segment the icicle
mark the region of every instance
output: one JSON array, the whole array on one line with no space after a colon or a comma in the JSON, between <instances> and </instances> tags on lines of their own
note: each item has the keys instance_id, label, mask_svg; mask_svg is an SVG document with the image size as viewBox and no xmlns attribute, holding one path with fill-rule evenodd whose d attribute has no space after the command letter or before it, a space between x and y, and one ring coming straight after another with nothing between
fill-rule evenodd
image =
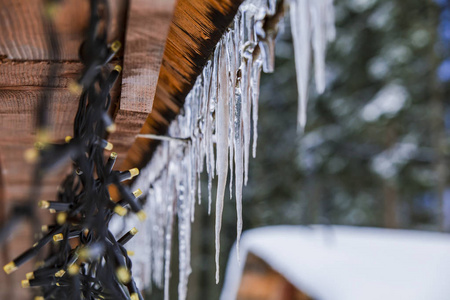
<instances>
[{"instance_id":1,"label":"icicle","mask_svg":"<svg viewBox=\"0 0 450 300\"><path fill-rule=\"evenodd\" d=\"M219 75L219 85L217 107L216 127L217 137L217 166L218 182L216 202L215 242L216 252L215 258L216 262L216 283L219 283L219 273L220 235L222 220L223 206L224 196L228 172L228 123L229 119L228 96L228 77L226 63L226 51L224 45L219 45L221 62L218 73Z\"/></svg>"},{"instance_id":2,"label":"icicle","mask_svg":"<svg viewBox=\"0 0 450 300\"><path fill-rule=\"evenodd\" d=\"M270 15L274 15L276 12L276 8L277 0L270 0L266 1L268 2L268 14Z\"/></svg>"},{"instance_id":3,"label":"icicle","mask_svg":"<svg viewBox=\"0 0 450 300\"><path fill-rule=\"evenodd\" d=\"M260 86L259 85L260 81L261 67L261 62L258 58L254 64L252 70L252 74L251 78L252 78L251 84L252 98L252 113L253 125L252 129L253 133L253 138L252 155L255 159L256 154L258 134L257 130L258 118L258 110L259 90Z\"/></svg>"},{"instance_id":4,"label":"icicle","mask_svg":"<svg viewBox=\"0 0 450 300\"><path fill-rule=\"evenodd\" d=\"M164 262L165 267L164 270L164 300L169 300L169 292L170 270L171 251L172 243L172 235L171 231L173 230L172 225L173 225L172 218L173 220L172 216L169 221L170 222L167 226L169 231L171 232L166 234L166 246ZM172 215L172 210L171 210L167 212L171 215Z\"/></svg>"},{"instance_id":5,"label":"icicle","mask_svg":"<svg viewBox=\"0 0 450 300\"><path fill-rule=\"evenodd\" d=\"M153 193L150 194L154 199L152 208L154 211L152 223L153 230L152 237L152 248L153 252L152 256L153 260L153 279L155 283L158 287L162 288L163 282L163 274L164 268L163 264L164 260L164 221L165 219L163 215L164 211L161 206L163 200L161 196L160 184L154 185Z\"/></svg>"},{"instance_id":6,"label":"icicle","mask_svg":"<svg viewBox=\"0 0 450 300\"><path fill-rule=\"evenodd\" d=\"M227 70L229 78L227 89L229 98L228 100L229 104L229 133L228 142L229 150L229 162L230 170L229 189L230 199L232 199L233 176L234 156L234 112L235 108L234 104L236 81L236 74L237 70L236 66L235 45L235 31L231 30L227 35L226 44L225 48L227 53Z\"/></svg>"},{"instance_id":7,"label":"icicle","mask_svg":"<svg viewBox=\"0 0 450 300\"><path fill-rule=\"evenodd\" d=\"M210 113L208 117L210 123L209 144L209 153L210 163L209 161L210 169L209 177L208 188L209 193L208 202L208 214L212 213L211 212L211 208L212 198L211 194L212 186L212 179L214 178L215 170L215 164L213 140L213 128L214 122L212 114L217 110L216 106L218 89L219 86L218 81L218 76L219 54L219 48L221 47L216 47L214 54L214 59L212 67L211 83L210 90L210 103L209 107L210 109Z\"/></svg>"},{"instance_id":8,"label":"icicle","mask_svg":"<svg viewBox=\"0 0 450 300\"><path fill-rule=\"evenodd\" d=\"M292 35L294 44L295 61L297 77L297 85L299 97L298 116L298 130L303 131L306 124L306 111L308 91L308 85L310 62L311 57L310 52L311 30L310 24L309 5L310 1L300 0L291 0L290 7L290 15Z\"/></svg>"},{"instance_id":9,"label":"icicle","mask_svg":"<svg viewBox=\"0 0 450 300\"><path fill-rule=\"evenodd\" d=\"M208 174L208 215L212 214L211 213L212 194L212 175Z\"/></svg>"},{"instance_id":10,"label":"icicle","mask_svg":"<svg viewBox=\"0 0 450 300\"><path fill-rule=\"evenodd\" d=\"M268 36L266 40L259 41L259 45L263 54L264 60L263 69L265 73L271 73L274 71L275 61L275 43L273 37L269 36Z\"/></svg>"},{"instance_id":11,"label":"icicle","mask_svg":"<svg viewBox=\"0 0 450 300\"><path fill-rule=\"evenodd\" d=\"M193 91L186 99L186 104L184 110L184 116L180 120L180 130L179 134L183 137L190 137L191 139L184 150L184 159L186 160L185 167L185 186L187 203L190 207L190 219L193 223L194 216L196 189L196 159L198 155L198 152L195 146L197 137L195 136L196 126L196 122L195 122L197 111L196 98L197 96L198 86L194 85Z\"/></svg>"},{"instance_id":12,"label":"icicle","mask_svg":"<svg viewBox=\"0 0 450 300\"><path fill-rule=\"evenodd\" d=\"M169 300L169 290L170 272L171 250L172 244L172 240L174 209L174 205L176 202L172 200L176 197L171 191L175 190L173 176L170 175L170 182L166 183L166 186L169 192L167 196L168 201L166 202L167 206L167 220L166 227L167 229L165 237L165 242L164 265L165 263L164 270L164 300Z\"/></svg>"},{"instance_id":13,"label":"icicle","mask_svg":"<svg viewBox=\"0 0 450 300\"><path fill-rule=\"evenodd\" d=\"M248 177L248 172L249 156L250 146L251 128L250 124L251 120L251 100L250 96L251 92L251 80L250 75L251 77L252 54L248 54L244 59L241 68L242 77L241 82L242 82L241 93L242 96L241 111L243 123L243 139L244 143L243 147L244 151L244 184L247 185Z\"/></svg>"},{"instance_id":14,"label":"icicle","mask_svg":"<svg viewBox=\"0 0 450 300\"><path fill-rule=\"evenodd\" d=\"M190 207L191 216L190 218L191 222L194 222L195 212L195 206L196 200L195 202L196 192L196 177L197 179L195 168L196 167L195 160L195 155L194 153L190 153L189 155L188 153L189 165L189 175L188 177L190 186L189 189L189 201L191 208ZM192 145L192 143L188 149L188 152L190 148L194 148L196 147Z\"/></svg>"},{"instance_id":15,"label":"icicle","mask_svg":"<svg viewBox=\"0 0 450 300\"><path fill-rule=\"evenodd\" d=\"M201 199L202 195L201 190L201 173L199 173L201 172L197 173L197 185L198 183L197 189L198 205L202 204L201 203Z\"/></svg>"},{"instance_id":16,"label":"icicle","mask_svg":"<svg viewBox=\"0 0 450 300\"><path fill-rule=\"evenodd\" d=\"M298 89L299 97L298 120L299 130L303 130L306 123L306 111L308 92L308 83L311 54L310 46L311 42L314 50L314 58L316 89L321 94L325 89L325 68L326 42L335 39L333 0L317 0L313 1L297 0L291 0L290 6L292 37L293 35Z\"/></svg>"},{"instance_id":17,"label":"icicle","mask_svg":"<svg viewBox=\"0 0 450 300\"><path fill-rule=\"evenodd\" d=\"M335 18L334 11L334 7L333 0L326 0L327 4L326 5L326 17L325 15L326 21L325 19L327 30L327 41L330 42L334 41L336 37Z\"/></svg>"},{"instance_id":18,"label":"icicle","mask_svg":"<svg viewBox=\"0 0 450 300\"><path fill-rule=\"evenodd\" d=\"M253 18L249 17L248 11L244 11L242 15L241 24L241 29L240 34L243 41L248 40L242 47L242 57L240 69L241 73L241 92L242 102L241 111L243 123L244 159L244 183L246 186L248 179L249 148L250 144L250 126L251 114L250 91L252 56L255 44L250 41L248 39L253 37Z\"/></svg>"},{"instance_id":19,"label":"icicle","mask_svg":"<svg viewBox=\"0 0 450 300\"><path fill-rule=\"evenodd\" d=\"M177 179L178 211L179 251L179 275L178 296L179 300L182 300L186 299L188 278L191 272L190 259L190 250L191 228L190 215L191 215L189 199L189 195L186 189L189 183L187 174L177 169ZM186 169L189 163L188 156L180 156L178 163L182 169ZM179 153L182 154L184 150Z\"/></svg>"},{"instance_id":20,"label":"icicle","mask_svg":"<svg viewBox=\"0 0 450 300\"><path fill-rule=\"evenodd\" d=\"M323 93L325 86L325 54L326 32L325 33L326 28L323 19L326 12L324 8L325 0L312 1L310 8L311 10L311 22L313 30L312 31L312 43L314 51L315 75L317 93Z\"/></svg>"},{"instance_id":21,"label":"icicle","mask_svg":"<svg viewBox=\"0 0 450 300\"><path fill-rule=\"evenodd\" d=\"M203 104L202 111L202 116L204 124L204 133L203 131L204 136L202 142L203 142L202 146L204 150L206 159L206 167L208 175L211 172L210 167L210 160L209 158L210 154L209 149L209 144L211 132L211 128L209 120L209 111L210 101L209 103L210 97L210 85L212 77L211 74L211 61L208 61L204 69L203 74L203 79L204 83L202 97Z\"/></svg>"},{"instance_id":22,"label":"icicle","mask_svg":"<svg viewBox=\"0 0 450 300\"><path fill-rule=\"evenodd\" d=\"M242 127L242 123L240 115L241 113L241 99L240 90L238 87L236 92L235 107L235 176L236 184L235 182L236 200L237 224L237 250L239 255L239 237L242 230L242 199L243 177L243 159L241 127ZM240 257L238 254L238 259Z\"/></svg>"},{"instance_id":23,"label":"icicle","mask_svg":"<svg viewBox=\"0 0 450 300\"><path fill-rule=\"evenodd\" d=\"M211 109L210 111L211 104L211 100L210 93L212 78L211 62L209 61L206 67L208 70L205 75L205 79L204 94L203 92L205 104L203 116L205 124L205 130L204 145L206 156L206 163L208 178L208 216L211 212L212 194L212 183L213 175L212 165L214 160L213 155L212 148L212 132Z\"/></svg>"}]
</instances>

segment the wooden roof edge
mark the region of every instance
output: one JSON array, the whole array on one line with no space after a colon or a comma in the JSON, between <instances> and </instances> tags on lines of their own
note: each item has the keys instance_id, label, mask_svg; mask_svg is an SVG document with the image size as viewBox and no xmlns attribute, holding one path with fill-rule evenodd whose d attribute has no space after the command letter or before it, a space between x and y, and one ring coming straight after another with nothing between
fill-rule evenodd
<instances>
[{"instance_id":1,"label":"wooden roof edge","mask_svg":"<svg viewBox=\"0 0 450 300\"><path fill-rule=\"evenodd\" d=\"M151 134L164 135L167 131L169 123L175 119L184 103L185 98L192 88L198 76L211 55L215 47L233 20L243 0L178 0L170 27L157 84L152 112L147 117L145 123L139 132L143 134ZM149 162L154 151L159 142L154 140L144 139L139 138L134 140L121 169L136 167L142 168Z\"/></svg>"}]
</instances>

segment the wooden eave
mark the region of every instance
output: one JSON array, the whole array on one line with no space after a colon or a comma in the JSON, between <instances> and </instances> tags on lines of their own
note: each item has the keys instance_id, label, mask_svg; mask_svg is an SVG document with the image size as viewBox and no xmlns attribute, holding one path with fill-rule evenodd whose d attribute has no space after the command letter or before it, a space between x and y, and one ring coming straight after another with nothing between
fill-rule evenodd
<instances>
[{"instance_id":1,"label":"wooden eave","mask_svg":"<svg viewBox=\"0 0 450 300\"><path fill-rule=\"evenodd\" d=\"M174 15L169 31L158 80L152 111L147 117L140 131L143 134L165 134L170 123L178 114L186 96L191 89L197 77L201 72L216 45L232 21L242 0L179 0L175 8ZM158 142L153 140L143 139L136 139L128 151L126 159L122 165L124 169L136 166L141 168L148 162ZM116 142L113 135L112 142Z\"/></svg>"}]
</instances>

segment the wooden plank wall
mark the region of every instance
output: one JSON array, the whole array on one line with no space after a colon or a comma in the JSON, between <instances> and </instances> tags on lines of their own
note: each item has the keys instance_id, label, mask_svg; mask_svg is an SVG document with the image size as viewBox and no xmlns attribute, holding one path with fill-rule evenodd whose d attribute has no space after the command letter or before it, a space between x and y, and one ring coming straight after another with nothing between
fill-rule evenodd
<instances>
[{"instance_id":1,"label":"wooden plank wall","mask_svg":"<svg viewBox=\"0 0 450 300\"><path fill-rule=\"evenodd\" d=\"M2 214L0 222L6 220L9 212L14 203L26 197L30 186L32 166L24 161L23 156L26 149L31 148L35 140L35 111L41 94L51 91L53 95L50 101L51 140L61 143L66 135L71 135L74 115L78 105L78 98L70 93L67 88L70 81L76 80L82 69L82 65L78 60L78 49L84 35L88 20L89 6L88 1L66 0L55 10L55 26L60 46L61 57L53 57L47 49L46 37L47 33L42 20L42 1L32 0L1 0L0 9L0 124L0 154L4 191L4 196L2 200ZM29 262L15 273L8 276L0 271L0 299L30 299L30 291L20 288L20 282L33 266L33 262ZM32 232L29 223L25 223L18 230L2 251L0 262L2 266L33 244ZM116 0L111 3L111 12L115 21L109 31L110 40L123 40L126 5L124 1ZM67 171L63 168L45 178L42 188L42 197L50 199L54 197L57 186ZM50 64L57 64L57 80L48 80ZM44 220L51 217L40 212ZM116 102L119 89L115 89ZM47 82L52 82L52 86L47 86Z\"/></svg>"},{"instance_id":2,"label":"wooden plank wall","mask_svg":"<svg viewBox=\"0 0 450 300\"><path fill-rule=\"evenodd\" d=\"M252 253L248 253L236 299L239 300L249 299L268 300L312 300L312 298L298 289L281 274L274 270L270 265L260 258Z\"/></svg>"}]
</instances>

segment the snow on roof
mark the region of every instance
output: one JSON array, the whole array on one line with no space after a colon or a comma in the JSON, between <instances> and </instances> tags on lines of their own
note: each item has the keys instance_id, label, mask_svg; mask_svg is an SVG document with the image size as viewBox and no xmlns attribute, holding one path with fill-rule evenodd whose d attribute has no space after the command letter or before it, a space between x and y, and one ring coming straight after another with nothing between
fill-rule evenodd
<instances>
[{"instance_id":1,"label":"snow on roof","mask_svg":"<svg viewBox=\"0 0 450 300\"><path fill-rule=\"evenodd\" d=\"M238 265L235 246L232 250L227 267L221 300L235 299L240 284L242 272L248 252L252 252L264 260L275 270L280 273L294 285L301 290L316 299L323 300L362 300L380 299L437 300L450 299L450 234L414 231L340 226L324 226L318 225L313 227L295 226L281 226L267 227L246 231L241 239L241 265Z\"/></svg>"}]
</instances>

